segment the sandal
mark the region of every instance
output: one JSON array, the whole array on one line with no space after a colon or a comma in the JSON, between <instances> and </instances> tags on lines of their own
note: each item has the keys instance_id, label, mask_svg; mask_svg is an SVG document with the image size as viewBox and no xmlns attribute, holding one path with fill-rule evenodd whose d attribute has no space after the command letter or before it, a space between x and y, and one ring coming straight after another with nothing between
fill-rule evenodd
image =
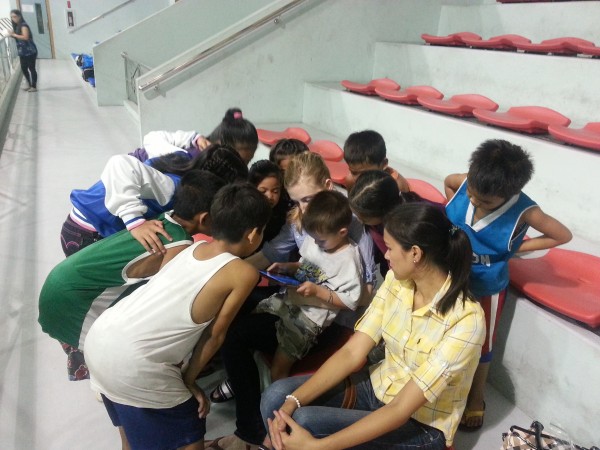
<instances>
[{"instance_id":1,"label":"sandal","mask_svg":"<svg viewBox=\"0 0 600 450\"><path fill-rule=\"evenodd\" d=\"M463 431L475 431L481 428L483 424L483 420L485 413L486 403L485 405L485 401L483 405L483 410L469 410L466 406L464 411L458 428ZM468 425L469 419L473 418L481 418L479 425L471 426Z\"/></svg>"},{"instance_id":2,"label":"sandal","mask_svg":"<svg viewBox=\"0 0 600 450\"><path fill-rule=\"evenodd\" d=\"M231 386L228 379L225 379L211 392L210 397L211 402L216 403L222 403L227 401L233 399L234 395L235 395Z\"/></svg>"}]
</instances>

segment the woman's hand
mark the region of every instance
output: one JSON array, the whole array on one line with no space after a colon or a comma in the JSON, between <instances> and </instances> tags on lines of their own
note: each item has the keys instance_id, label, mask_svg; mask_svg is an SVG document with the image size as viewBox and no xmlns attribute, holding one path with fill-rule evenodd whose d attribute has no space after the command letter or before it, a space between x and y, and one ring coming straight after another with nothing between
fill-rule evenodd
<instances>
[{"instance_id":1,"label":"woman's hand","mask_svg":"<svg viewBox=\"0 0 600 450\"><path fill-rule=\"evenodd\" d=\"M207 138L203 136L199 136L196 140L195 142L195 146L200 150L204 150L205 149L209 146L211 145L211 143Z\"/></svg>"},{"instance_id":2,"label":"woman's hand","mask_svg":"<svg viewBox=\"0 0 600 450\"><path fill-rule=\"evenodd\" d=\"M190 391L195 397L199 404L198 410L198 414L199 418L204 418L208 415L210 411L210 407L211 403L205 394L204 391L195 384L187 386Z\"/></svg>"},{"instance_id":3,"label":"woman's hand","mask_svg":"<svg viewBox=\"0 0 600 450\"><path fill-rule=\"evenodd\" d=\"M130 230L130 232L135 239L150 253L158 253L165 254L166 250L158 235L159 234L163 235L167 240L172 241L172 238L164 229L163 223L158 220L150 220L143 223L137 227Z\"/></svg>"},{"instance_id":4,"label":"woman's hand","mask_svg":"<svg viewBox=\"0 0 600 450\"><path fill-rule=\"evenodd\" d=\"M276 450L317 450L319 447L319 440L314 438L309 432L299 425L283 410L278 411L274 411L275 420L268 419L269 432L271 437L272 444ZM289 434L286 430L288 426L290 430Z\"/></svg>"}]
</instances>

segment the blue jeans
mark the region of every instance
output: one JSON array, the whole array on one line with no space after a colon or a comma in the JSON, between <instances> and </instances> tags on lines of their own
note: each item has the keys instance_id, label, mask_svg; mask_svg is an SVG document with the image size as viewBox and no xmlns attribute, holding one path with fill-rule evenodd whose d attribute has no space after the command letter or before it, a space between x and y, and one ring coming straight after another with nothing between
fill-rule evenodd
<instances>
[{"instance_id":1,"label":"blue jeans","mask_svg":"<svg viewBox=\"0 0 600 450\"><path fill-rule=\"evenodd\" d=\"M368 371L364 370L351 376L352 383L356 389L356 403L353 409L341 409L344 396L345 383L341 384L319 398L310 405L301 407L294 412L293 418L300 425L305 428L316 438L322 438L335 433L351 425L384 405L375 395L369 377ZM368 450L381 449L412 450L444 450L446 447L444 434L440 430L411 419L397 429L379 437L372 441L351 448ZM285 400L285 396L292 392L307 380L310 376L299 376L276 381L263 394L261 404L261 413L266 425L266 418L273 418L273 411L279 409Z\"/></svg>"}]
</instances>

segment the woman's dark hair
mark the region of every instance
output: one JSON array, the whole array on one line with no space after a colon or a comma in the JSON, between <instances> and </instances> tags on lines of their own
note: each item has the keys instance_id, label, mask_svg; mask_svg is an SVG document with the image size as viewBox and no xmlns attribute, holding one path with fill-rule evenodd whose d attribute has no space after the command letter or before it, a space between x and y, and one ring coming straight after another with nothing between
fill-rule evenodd
<instances>
[{"instance_id":1,"label":"woman's dark hair","mask_svg":"<svg viewBox=\"0 0 600 450\"><path fill-rule=\"evenodd\" d=\"M207 138L210 142L228 145L235 148L236 144L243 144L251 146L255 148L258 146L258 135L255 126L249 121L243 118L242 110L238 108L229 108L226 113L220 124L215 128Z\"/></svg>"},{"instance_id":2,"label":"woman's dark hair","mask_svg":"<svg viewBox=\"0 0 600 450\"><path fill-rule=\"evenodd\" d=\"M448 290L440 300L437 306L438 313L445 314L453 308L459 295L463 295L463 303L469 296L469 279L472 257L472 251L469 239L465 232L452 224L440 209L430 204L421 202L403 204L396 207L386 216L385 229L401 246L406 251L415 245L421 249L426 263L437 267L443 271L451 274L451 284Z\"/></svg>"},{"instance_id":3,"label":"woman's dark hair","mask_svg":"<svg viewBox=\"0 0 600 450\"><path fill-rule=\"evenodd\" d=\"M222 178L210 172L201 170L191 170L182 176L180 184L177 188L174 197L174 202L173 206L174 214L186 220L192 220L198 213L209 212L214 198L216 194L226 183Z\"/></svg>"},{"instance_id":4,"label":"woman's dark hair","mask_svg":"<svg viewBox=\"0 0 600 450\"><path fill-rule=\"evenodd\" d=\"M181 152L176 152L159 157L152 160L152 167L164 173L168 173L182 176L189 171L195 169L208 171L222 178L227 182L232 182L242 180L246 180L248 173L248 168L239 155L234 149L227 145L213 144L208 147L197 156L191 160Z\"/></svg>"},{"instance_id":5,"label":"woman's dark hair","mask_svg":"<svg viewBox=\"0 0 600 450\"><path fill-rule=\"evenodd\" d=\"M20 25L23 20L22 12L18 9L13 9L10 11L10 15L14 15L18 16L19 20L19 22L17 23L12 22L12 27L14 32L17 32L17 29Z\"/></svg>"},{"instance_id":6,"label":"woman's dark hair","mask_svg":"<svg viewBox=\"0 0 600 450\"><path fill-rule=\"evenodd\" d=\"M278 165L281 160L309 151L308 146L301 141L297 139L280 139L271 149L269 155L269 160L274 163Z\"/></svg>"},{"instance_id":7,"label":"woman's dark hair","mask_svg":"<svg viewBox=\"0 0 600 450\"><path fill-rule=\"evenodd\" d=\"M400 193L397 183L390 174L381 170L369 170L360 174L350 192L348 198L350 202L350 206L354 213L363 218L372 218L383 219L389 211L398 205L407 202L413 202L422 200L420 196L413 192Z\"/></svg>"},{"instance_id":8,"label":"woman's dark hair","mask_svg":"<svg viewBox=\"0 0 600 450\"><path fill-rule=\"evenodd\" d=\"M211 206L210 213L212 224L212 236L216 239L223 240L230 243L238 243L243 238L244 233L255 228L262 230L270 219L271 208L266 198L253 185L247 183L236 183L227 185L220 190L215 197Z\"/></svg>"},{"instance_id":9,"label":"woman's dark hair","mask_svg":"<svg viewBox=\"0 0 600 450\"><path fill-rule=\"evenodd\" d=\"M254 163L253 163L249 170L248 181L255 186L258 186L265 178L272 177L276 178L279 182L282 189L283 189L283 177L281 171L278 166L274 163L268 160L260 160Z\"/></svg>"}]
</instances>

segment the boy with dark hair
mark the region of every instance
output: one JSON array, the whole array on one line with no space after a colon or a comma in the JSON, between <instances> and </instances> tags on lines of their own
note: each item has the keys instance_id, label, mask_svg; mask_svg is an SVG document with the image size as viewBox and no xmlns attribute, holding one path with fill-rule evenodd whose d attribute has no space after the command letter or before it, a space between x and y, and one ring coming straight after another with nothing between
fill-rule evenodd
<instances>
[{"instance_id":1,"label":"boy with dark hair","mask_svg":"<svg viewBox=\"0 0 600 450\"><path fill-rule=\"evenodd\" d=\"M321 191L314 196L302 217L302 226L309 235L300 248L301 261L293 263L274 263L268 269L269 271L292 274L301 283L297 288L287 287L283 295L277 294L261 301L254 312L272 314L279 317L276 327L278 345L271 367L272 381L287 377L294 362L304 357L316 342L318 337L326 327L331 324L341 309L357 310L365 286L362 282L363 264L357 245L348 238L348 228L352 220L352 213L345 195L335 191Z\"/></svg>"},{"instance_id":2,"label":"boy with dark hair","mask_svg":"<svg viewBox=\"0 0 600 450\"><path fill-rule=\"evenodd\" d=\"M444 181L446 194L450 200L446 207L448 218L468 234L473 251L473 257L469 289L480 302L486 315L486 328L487 334L478 368L475 375L461 423L461 428L473 430L482 427L485 407L484 390L492 354L492 346L496 337L496 329L503 306L509 281L508 261L515 253L546 249L563 244L571 240L571 232L559 221L543 212L537 204L521 191L533 174L533 165L529 155L520 147L503 140L488 140L481 144L471 156L468 173L448 175ZM542 234L532 239L523 240L529 226Z\"/></svg>"},{"instance_id":3,"label":"boy with dark hair","mask_svg":"<svg viewBox=\"0 0 600 450\"><path fill-rule=\"evenodd\" d=\"M344 160L349 165L350 175L344 183L349 191L361 173L371 170L383 170L392 176L398 185L400 192L407 192L411 190L407 181L399 172L388 166L387 152L385 142L382 136L374 130L365 130L358 132L352 133L346 140L344 144Z\"/></svg>"},{"instance_id":4,"label":"boy with dark hair","mask_svg":"<svg viewBox=\"0 0 600 450\"><path fill-rule=\"evenodd\" d=\"M191 235L198 233L210 234L210 209L214 196L226 182L210 172L193 170L183 176L175 195L173 212L163 214L157 218L173 240L169 241L163 236L158 234L166 249L166 254L148 252L128 231L124 230L99 241L72 255L57 265L49 274L42 288L39 299L39 322L46 333L60 341L69 358L67 364L69 379L74 381L90 378L83 354L85 338L91 325L106 309L139 286L193 242Z\"/></svg>"},{"instance_id":5,"label":"boy with dark hair","mask_svg":"<svg viewBox=\"0 0 600 450\"><path fill-rule=\"evenodd\" d=\"M269 153L269 160L277 165L283 174L284 174L291 158L296 155L309 151L308 146L301 141L296 139L281 139L272 147Z\"/></svg>"},{"instance_id":6,"label":"boy with dark hair","mask_svg":"<svg viewBox=\"0 0 600 450\"><path fill-rule=\"evenodd\" d=\"M92 388L101 393L109 416L121 433L123 449L170 448L202 449L205 430L205 417L209 410L210 403L195 381L199 373L220 347L231 322L259 278L257 270L242 259L255 251L262 239L262 233L271 209L265 197L250 184L224 186L216 195L210 210L214 239L211 243L197 242L179 254L145 285L105 312L91 327L86 340L86 355L90 369ZM181 363L193 351L189 363L182 368Z\"/></svg>"}]
</instances>

